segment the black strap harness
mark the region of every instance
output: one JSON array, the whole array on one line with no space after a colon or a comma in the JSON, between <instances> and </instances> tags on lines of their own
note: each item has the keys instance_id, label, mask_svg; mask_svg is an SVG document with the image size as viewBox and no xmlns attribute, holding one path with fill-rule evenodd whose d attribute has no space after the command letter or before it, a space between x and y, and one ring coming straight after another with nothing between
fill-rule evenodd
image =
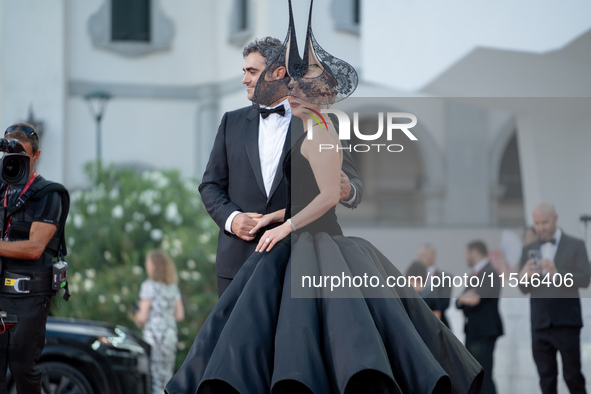
<instances>
[{"instance_id":1,"label":"black strap harness","mask_svg":"<svg viewBox=\"0 0 591 394\"><path fill-rule=\"evenodd\" d=\"M49 193L56 192L60 194L62 211L59 219L59 223L55 233L48 243L45 250L60 262L67 254L67 249L65 237L65 225L70 205L70 198L67 189L61 184L39 177L38 181L34 182L25 193L20 196L14 204L0 208L4 210L4 219L1 233L3 240L5 233L6 219L26 208L29 203L40 201ZM16 273L3 270L0 276L0 289L3 293L20 295L35 294L54 294L55 292L52 288L52 276L51 272L41 274L33 272L22 272ZM19 238L28 239L31 223L27 223L24 227L11 229L11 233L15 232ZM68 287L66 282L64 298L67 302L70 296ZM0 194L5 192L7 185L3 184L0 188Z\"/></svg>"}]
</instances>

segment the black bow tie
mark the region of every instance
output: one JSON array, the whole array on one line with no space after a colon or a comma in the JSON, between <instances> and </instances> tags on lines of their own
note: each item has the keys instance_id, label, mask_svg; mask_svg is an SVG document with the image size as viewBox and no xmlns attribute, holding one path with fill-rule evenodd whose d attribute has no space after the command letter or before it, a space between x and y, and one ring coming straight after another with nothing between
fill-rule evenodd
<instances>
[{"instance_id":1,"label":"black bow tie","mask_svg":"<svg viewBox=\"0 0 591 394\"><path fill-rule=\"evenodd\" d=\"M542 244L548 243L555 244L556 244L556 239L554 238L549 239L551 240L543 241Z\"/></svg>"},{"instance_id":2,"label":"black bow tie","mask_svg":"<svg viewBox=\"0 0 591 394\"><path fill-rule=\"evenodd\" d=\"M266 119L271 113L275 113L279 115L280 116L284 116L286 112L284 105L280 105L280 106L273 108L260 108L259 111L263 119Z\"/></svg>"}]
</instances>

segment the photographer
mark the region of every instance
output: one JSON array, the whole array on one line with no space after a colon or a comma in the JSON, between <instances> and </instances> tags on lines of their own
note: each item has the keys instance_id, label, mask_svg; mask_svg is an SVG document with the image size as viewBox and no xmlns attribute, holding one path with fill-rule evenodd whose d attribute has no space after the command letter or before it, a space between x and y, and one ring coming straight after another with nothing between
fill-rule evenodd
<instances>
[{"instance_id":1,"label":"photographer","mask_svg":"<svg viewBox=\"0 0 591 394\"><path fill-rule=\"evenodd\" d=\"M0 215L2 234L0 242L1 273L0 278L0 308L17 316L17 323L11 330L0 335L0 394L7 393L6 382L7 367L9 367L19 393L41 393L41 372L35 367L45 344L45 326L51 303L51 296L56 293L52 286L53 257L66 255L63 240L63 227L69 206L66 190L61 185L47 181L36 172L35 166L40 156L38 136L33 126L23 123L17 123L7 128L1 143L2 150L13 155L2 159L2 184L0 188L0 205L4 211ZM21 173L21 163L29 167L24 178L9 184L5 183L14 172Z\"/></svg>"},{"instance_id":2,"label":"photographer","mask_svg":"<svg viewBox=\"0 0 591 394\"><path fill-rule=\"evenodd\" d=\"M591 266L584 241L569 235L557 226L558 215L553 204L544 202L537 205L532 212L535 230L539 238L524 247L521 258L519 288L523 294L531 293L530 304L530 312L532 347L533 357L538 371L541 391L545 394L557 392L558 373L557 352L561 354L563 377L571 393L585 393L585 379L581 367L581 353L580 334L583 323L579 289L588 287L591 279ZM532 278L536 277L541 279L539 284ZM545 277L552 280L544 282Z\"/></svg>"}]
</instances>

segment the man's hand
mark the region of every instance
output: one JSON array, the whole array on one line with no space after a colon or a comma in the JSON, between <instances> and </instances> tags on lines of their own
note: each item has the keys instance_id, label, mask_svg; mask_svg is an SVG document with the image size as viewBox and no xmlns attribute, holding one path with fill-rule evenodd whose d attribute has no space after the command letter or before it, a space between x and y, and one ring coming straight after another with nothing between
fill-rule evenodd
<instances>
[{"instance_id":1,"label":"man's hand","mask_svg":"<svg viewBox=\"0 0 591 394\"><path fill-rule=\"evenodd\" d=\"M267 215L263 215L262 217L258 218L252 218L258 223L248 232L254 235L260 230L260 229L269 226L272 222L273 224L273 215L269 214Z\"/></svg>"},{"instance_id":2,"label":"man's hand","mask_svg":"<svg viewBox=\"0 0 591 394\"><path fill-rule=\"evenodd\" d=\"M476 289L470 289L460 296L457 300L458 304L469 306L475 306L479 304L480 302L481 297L477 294Z\"/></svg>"},{"instance_id":3,"label":"man's hand","mask_svg":"<svg viewBox=\"0 0 591 394\"><path fill-rule=\"evenodd\" d=\"M535 259L531 259L527 261L526 262L523 267L519 274L520 279L526 277L524 278L529 279L531 275L535 273L540 274L540 267L536 266Z\"/></svg>"},{"instance_id":4,"label":"man's hand","mask_svg":"<svg viewBox=\"0 0 591 394\"><path fill-rule=\"evenodd\" d=\"M348 176L342 171L341 170L340 179L340 201L344 201L348 200L351 192L351 185Z\"/></svg>"},{"instance_id":5,"label":"man's hand","mask_svg":"<svg viewBox=\"0 0 591 394\"><path fill-rule=\"evenodd\" d=\"M246 241L252 241L255 237L256 233L252 234L248 234L257 224L256 218L260 218L264 215L258 213L249 212L245 213L241 213L235 216L232 222L231 226L232 232L240 238Z\"/></svg>"},{"instance_id":6,"label":"man's hand","mask_svg":"<svg viewBox=\"0 0 591 394\"><path fill-rule=\"evenodd\" d=\"M554 262L550 260L545 259L541 259L540 262L540 268L542 269L543 273L549 273L551 277L557 272L556 266Z\"/></svg>"}]
</instances>

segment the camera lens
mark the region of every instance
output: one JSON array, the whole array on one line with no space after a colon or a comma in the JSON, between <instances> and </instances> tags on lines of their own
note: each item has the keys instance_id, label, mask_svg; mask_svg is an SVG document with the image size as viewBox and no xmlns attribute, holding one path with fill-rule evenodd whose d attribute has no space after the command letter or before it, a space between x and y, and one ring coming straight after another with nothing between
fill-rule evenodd
<instances>
[{"instance_id":1,"label":"camera lens","mask_svg":"<svg viewBox=\"0 0 591 394\"><path fill-rule=\"evenodd\" d=\"M5 173L8 178L13 179L17 177L18 176L21 169L18 162L13 158L9 158L6 163L5 166Z\"/></svg>"},{"instance_id":2,"label":"camera lens","mask_svg":"<svg viewBox=\"0 0 591 394\"><path fill-rule=\"evenodd\" d=\"M16 153L12 154L5 154L0 161L1 173L2 182L9 184L23 184L27 181L29 170L29 160L28 156Z\"/></svg>"}]
</instances>

